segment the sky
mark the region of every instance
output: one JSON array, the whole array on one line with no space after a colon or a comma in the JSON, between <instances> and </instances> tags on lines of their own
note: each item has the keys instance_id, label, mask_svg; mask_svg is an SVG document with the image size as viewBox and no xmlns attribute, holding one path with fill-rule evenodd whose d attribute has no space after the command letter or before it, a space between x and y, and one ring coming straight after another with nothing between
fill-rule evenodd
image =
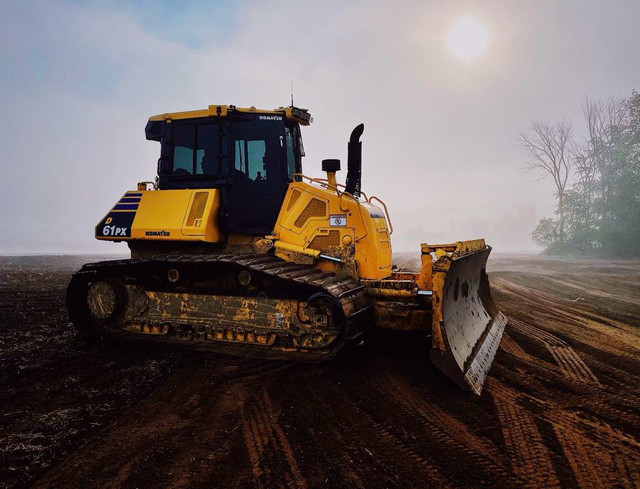
<instances>
[{"instance_id":1,"label":"sky","mask_svg":"<svg viewBox=\"0 0 640 489\"><path fill-rule=\"evenodd\" d=\"M420 242L446 242L483 237L499 252L535 251L530 235L538 219L554 213L553 184L522 170L528 158L517 137L533 120L554 121L565 118L574 122L577 139L582 137L581 105L585 97L602 98L630 95L632 89L640 89L640 2L550 1L325 1L321 2L293 1L22 1L0 0L0 104L5 122L0 138L3 176L0 180L0 253L125 253L127 245L95 241L93 228L119 198L139 181L154 179L159 145L144 139L146 118L158 113L205 108L211 103L274 108L289 104L292 81L296 105L310 109L315 123L302 129L306 152L304 173L321 177L320 165L323 158L341 158L346 169L347 141L352 128L363 121L363 190L384 199L392 216L394 251L419 251ZM451 30L470 19L485 30L484 49L470 58L458 56L449 45Z\"/></svg>"}]
</instances>

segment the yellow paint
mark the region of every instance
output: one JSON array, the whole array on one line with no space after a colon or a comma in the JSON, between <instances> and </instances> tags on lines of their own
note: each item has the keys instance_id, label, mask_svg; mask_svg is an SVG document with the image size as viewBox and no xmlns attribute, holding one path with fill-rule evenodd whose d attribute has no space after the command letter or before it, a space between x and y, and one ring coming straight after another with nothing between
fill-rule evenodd
<instances>
[{"instance_id":1,"label":"yellow paint","mask_svg":"<svg viewBox=\"0 0 640 489\"><path fill-rule=\"evenodd\" d=\"M195 241L218 242L223 241L223 236L217 225L220 202L220 191L215 189L153 190L139 192L142 194L132 225L131 237L112 236L106 237L96 237L101 240L122 241L138 240L171 241ZM202 213L200 218L188 219L194 204L199 207L197 215ZM203 193L207 194L204 210L201 208L204 200Z\"/></svg>"},{"instance_id":2,"label":"yellow paint","mask_svg":"<svg viewBox=\"0 0 640 489\"><path fill-rule=\"evenodd\" d=\"M431 245L426 243L421 243L421 252L424 254L434 252L438 250L459 255L481 250L485 248L486 244L484 239L474 239L476 240L458 241L454 243L440 244L435 244ZM440 252L441 257L445 255Z\"/></svg>"},{"instance_id":3,"label":"yellow paint","mask_svg":"<svg viewBox=\"0 0 640 489\"><path fill-rule=\"evenodd\" d=\"M302 249L310 249L314 238L326 235L331 231L340 231L337 246L345 242L355 243L355 251L354 258L357 264L359 277L369 279L385 278L391 275L391 247L388 226L381 209L365 202L359 201L347 194L339 193L334 189L329 189L303 182L295 182L290 184L273 232L281 243L287 243ZM300 219L314 198L324 204L324 211L321 216L314 214L306 220ZM338 216L346 221L346 225L336 226L334 221L332 227L330 217L331 215ZM315 209L321 207L316 204Z\"/></svg>"},{"instance_id":4,"label":"yellow paint","mask_svg":"<svg viewBox=\"0 0 640 489\"><path fill-rule=\"evenodd\" d=\"M274 246L276 250L276 254L280 253L297 253L315 258L318 258L320 254L320 251L308 248L305 248L299 245L289 243L281 241L276 241Z\"/></svg>"},{"instance_id":5,"label":"yellow paint","mask_svg":"<svg viewBox=\"0 0 640 489\"><path fill-rule=\"evenodd\" d=\"M337 186L336 172L327 172L327 178L329 186L335 189Z\"/></svg>"},{"instance_id":6,"label":"yellow paint","mask_svg":"<svg viewBox=\"0 0 640 489\"><path fill-rule=\"evenodd\" d=\"M484 249L486 245L484 239L475 239L477 240L459 241L454 243L430 245L425 243L421 244L422 256L422 267L419 279L422 287L430 284L427 275L431 269L430 287L433 291L432 300L432 348L442 351L446 350L443 334L444 316L442 310L448 271L451 265L452 259ZM433 262L430 253L434 253L438 260Z\"/></svg>"},{"instance_id":7,"label":"yellow paint","mask_svg":"<svg viewBox=\"0 0 640 489\"><path fill-rule=\"evenodd\" d=\"M255 109L255 107L247 108L243 108L226 105L209 105L207 109L166 113L153 116L148 119L154 121L188 119L206 117L227 117L231 112L280 115L289 120L297 122L303 125L310 125L308 120L300 118L295 115L292 107L284 107L272 110Z\"/></svg>"}]
</instances>

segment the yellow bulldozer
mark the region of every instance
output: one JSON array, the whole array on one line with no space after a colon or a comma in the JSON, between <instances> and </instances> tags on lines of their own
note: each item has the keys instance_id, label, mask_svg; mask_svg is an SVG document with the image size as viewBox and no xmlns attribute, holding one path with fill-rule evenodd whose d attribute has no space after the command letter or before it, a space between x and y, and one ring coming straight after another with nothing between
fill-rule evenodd
<instances>
[{"instance_id":1,"label":"yellow bulldozer","mask_svg":"<svg viewBox=\"0 0 640 489\"><path fill-rule=\"evenodd\" d=\"M291 106L270 110L213 104L204 110L170 113L150 117L145 129L147 139L161 143L155 182L139 182L136 189L126 192L94 229L97 240L127 241L132 258L87 264L72 276L66 299L71 320L80 331L93 337L134 337L237 354L313 359L328 358L371 327L424 331L431 335L430 356L434 365L461 386L480 394L507 321L493 303L485 267L491 249L482 239L444 244L421 244L421 269L412 273L393 268L390 236L393 230L385 202L361 191L361 137L365 126L359 124L350 135L345 186L336 181L341 161L332 158L321 161L327 179L310 178L302 172L303 147L300 128L313 122L308 110Z\"/></svg>"}]
</instances>

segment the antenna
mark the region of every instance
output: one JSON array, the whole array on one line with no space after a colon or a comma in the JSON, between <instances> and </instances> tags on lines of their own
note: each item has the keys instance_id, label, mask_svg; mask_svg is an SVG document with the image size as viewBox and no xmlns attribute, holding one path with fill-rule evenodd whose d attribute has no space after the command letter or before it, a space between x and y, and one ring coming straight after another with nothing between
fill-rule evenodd
<instances>
[{"instance_id":1,"label":"antenna","mask_svg":"<svg viewBox=\"0 0 640 489\"><path fill-rule=\"evenodd\" d=\"M291 107L295 106L294 105L293 87L293 81L291 81Z\"/></svg>"}]
</instances>

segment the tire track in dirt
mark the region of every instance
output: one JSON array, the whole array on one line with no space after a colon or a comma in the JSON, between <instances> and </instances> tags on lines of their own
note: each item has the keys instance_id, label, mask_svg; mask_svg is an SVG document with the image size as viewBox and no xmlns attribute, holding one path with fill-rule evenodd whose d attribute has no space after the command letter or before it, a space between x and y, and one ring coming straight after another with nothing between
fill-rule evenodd
<instances>
[{"instance_id":1,"label":"tire track in dirt","mask_svg":"<svg viewBox=\"0 0 640 489\"><path fill-rule=\"evenodd\" d=\"M510 319L510 326L523 335L536 341L547 349L567 378L585 383L579 390L576 384L568 384L567 392L561 393L549 383L551 372L541 371L537 377L519 373L516 369L502 369L500 365L495 366L509 379L526 388L511 392L513 404L522 399L534 407L536 416L550 424L557 441L580 487L640 487L639 463L640 447L634 437L610 425L601 418L604 413L611 421L623 418L629 426L634 426L638 406L637 397L631 392L624 392L604 385L571 346L551 333L519 319ZM544 310L544 317L551 312L566 320L582 325L585 320L583 313L567 309L559 310L557 304L547 300L552 306ZM608 345L612 355L626 356L633 350L627 343L614 342L619 349ZM609 365L599 361L592 364L607 372L611 370ZM502 422L503 432L516 424L513 420ZM495 390L497 380L490 378L488 384L490 391ZM526 365L528 359L516 354L512 355ZM507 339L506 352L515 351ZM507 294L514 295L509 283L505 288ZM628 372L617 371L619 377L628 377ZM543 396L539 399L529 394L531 391ZM618 384L618 387L629 388L628 384ZM596 331L587 336L600 336ZM540 368L532 363L529 368Z\"/></svg>"},{"instance_id":2,"label":"tire track in dirt","mask_svg":"<svg viewBox=\"0 0 640 489\"><path fill-rule=\"evenodd\" d=\"M556 436L562 447L564 453L581 487L626 487L633 488L640 487L640 475L638 464L640 457L640 444L600 420L593 421L566 411L557 411L547 416L553 425Z\"/></svg>"},{"instance_id":3,"label":"tire track in dirt","mask_svg":"<svg viewBox=\"0 0 640 489\"><path fill-rule=\"evenodd\" d=\"M108 479L111 487L121 487L129 477L137 464L142 463L149 450L141 450L140 447L147 447L162 444L165 439L173 437L188 426L189 421L175 412L172 405L171 399L182 393L190 397L194 391L189 387L180 387L190 385L188 380L193 374L184 370L174 376L170 384L161 388L159 395L148 402L146 408L140 405L127 412L117 424L111 427L101 437L88 445L79 448L60 465L48 472L36 483L34 487L46 487L72 485L72 481L84 480L90 486L92 481Z\"/></svg>"},{"instance_id":4,"label":"tire track in dirt","mask_svg":"<svg viewBox=\"0 0 640 489\"><path fill-rule=\"evenodd\" d=\"M528 364L534 364L546 369L554 369L560 371L560 367L555 364L551 363L544 359L529 353L521 346L519 342L505 331L505 333L501 341L500 348L503 352L507 353L515 357L519 360ZM507 326L507 330L511 329L515 330L510 323ZM523 336L529 338L528 334ZM537 343L540 341L533 340Z\"/></svg>"},{"instance_id":5,"label":"tire track in dirt","mask_svg":"<svg viewBox=\"0 0 640 489\"><path fill-rule=\"evenodd\" d=\"M357 371L352 370L345 376L342 368L317 378L307 386L296 390L296 396L307 398L321 414L313 416L311 422L315 424L314 439L318 450L326 449L328 438L333 446L338 439L343 447L343 453L332 451L327 460L334 469L333 485L339 480L338 487L353 487L357 485L367 487L401 487L440 488L459 487L452 478L440 471L441 461L434 459L432 447L421 437L415 429L409 430L398 419L396 406L389 403L386 395L382 395L382 391L373 391L360 374L362 368L357 366ZM377 362L366 376L376 376L380 373ZM335 479L337 470L342 479Z\"/></svg>"},{"instance_id":6,"label":"tire track in dirt","mask_svg":"<svg viewBox=\"0 0 640 489\"><path fill-rule=\"evenodd\" d=\"M364 419L373 431L378 439L379 451L385 455L384 459L391 460L410 460L414 462L414 466L423 472L428 481L432 483L434 487L450 488L455 487L440 471L437 467L437 463L428 453L424 453L415 443L397 434L397 428L387 421L387 417L383 414L375 417L361 406L361 399L354 397L354 393L347 389L342 385L338 385L343 393L343 397L353 411L357 414L360 419ZM374 405L367 402L367 408ZM381 441L383 446L379 445Z\"/></svg>"},{"instance_id":7,"label":"tire track in dirt","mask_svg":"<svg viewBox=\"0 0 640 489\"><path fill-rule=\"evenodd\" d=\"M623 421L630 426L640 426L640 399L625 389L630 387L620 384L613 386L576 383L570 378L561 373L559 369L555 371L547 370L542 366L525 362L514 358L514 363L528 371L524 375L498 364L494 367L496 372L500 372L501 376L509 379L514 387L529 392L535 391L541 399L556 399L559 405L576 407L611 420ZM549 384L556 381L556 385Z\"/></svg>"},{"instance_id":8,"label":"tire track in dirt","mask_svg":"<svg viewBox=\"0 0 640 489\"><path fill-rule=\"evenodd\" d=\"M571 383L561 384L549 384L550 381L556 382L562 378L555 379L551 372L540 371L540 376L532 374L533 365L529 364L529 370L525 370L528 364L522 363L522 368L508 368L498 363L495 367L495 378L500 378L502 382L506 382L519 392L519 399L525 399L528 405L533 406L541 419L574 429L578 425L590 438L597 440L605 446L626 444L629 449L621 448L621 453L640 460L640 445L629 431L636 430L640 422L638 403L630 404L618 390L605 387L589 386L576 390L577 385ZM621 425L625 430L614 427L610 423ZM623 408L616 406L624 401ZM536 396L530 395L534 391Z\"/></svg>"},{"instance_id":9,"label":"tire track in dirt","mask_svg":"<svg viewBox=\"0 0 640 489\"><path fill-rule=\"evenodd\" d=\"M625 329L625 338L628 342L619 339L617 334L605 333L603 326L620 333L620 322L599 314L584 305L577 305L569 301L557 299L543 293L501 277L494 277L490 280L493 288L501 293L513 297L518 297L517 312L509 312L508 317L531 317L531 311L545 311L545 320L551 323L553 329L560 329L575 338L588 343L614 355L625 357L637 363L640 350L628 343L640 344L640 340Z\"/></svg>"},{"instance_id":10,"label":"tire track in dirt","mask_svg":"<svg viewBox=\"0 0 640 489\"><path fill-rule=\"evenodd\" d=\"M591 354L586 354L590 364L597 370L601 371L604 378L602 382L603 386L607 388L610 394L615 395L618 401L628 405L631 408L637 408L640 404L640 380L637 376L632 375L628 372L604 362L600 359Z\"/></svg>"},{"instance_id":11,"label":"tire track in dirt","mask_svg":"<svg viewBox=\"0 0 640 489\"><path fill-rule=\"evenodd\" d=\"M519 485L522 481L508 470L498 449L490 440L477 437L461 422L440 408L436 403L427 401L419 396L413 388L391 367L384 370L385 381L377 385L370 384L372 388L380 390L388 396L390 401L415 425L421 426L430 438L443 446L448 446L458 453L463 453L466 460L473 462L474 466L473 474L477 476L479 471L484 472L486 477L499 479L500 484Z\"/></svg>"},{"instance_id":12,"label":"tire track in dirt","mask_svg":"<svg viewBox=\"0 0 640 489\"><path fill-rule=\"evenodd\" d=\"M571 346L564 341L548 332L530 324L516 319L510 319L513 328L521 333L538 340L547 348L563 372L568 376L578 381L600 385L600 382L583 360L579 356Z\"/></svg>"},{"instance_id":13,"label":"tire track in dirt","mask_svg":"<svg viewBox=\"0 0 640 489\"><path fill-rule=\"evenodd\" d=\"M523 360L532 360L531 355L524 351L520 345L506 332L503 335L499 348L506 353L510 354Z\"/></svg>"},{"instance_id":14,"label":"tire track in dirt","mask_svg":"<svg viewBox=\"0 0 640 489\"><path fill-rule=\"evenodd\" d=\"M488 390L494 402L500 421L501 428L514 472L532 487L541 488L559 488L560 484L544 441L536 426L534 417L525 409L519 405L517 393L493 378L489 378L487 384Z\"/></svg>"},{"instance_id":15,"label":"tire track in dirt","mask_svg":"<svg viewBox=\"0 0 640 489\"><path fill-rule=\"evenodd\" d=\"M246 400L243 412L243 429L245 441L252 465L252 472L259 487L271 487L283 485L303 489L307 489L307 483L300 471L288 440L279 423L280 412L275 409L267 390L263 389L260 397ZM273 458L284 460L286 464L284 475L284 480L275 480L269 466Z\"/></svg>"},{"instance_id":16,"label":"tire track in dirt","mask_svg":"<svg viewBox=\"0 0 640 489\"><path fill-rule=\"evenodd\" d=\"M164 465L163 469L159 467L157 477L173 489L180 489L211 486L213 482L221 487L227 486L230 481L237 485L246 485L251 484L250 465L241 434L241 425L240 418L242 406L250 391L244 383L238 382L224 386L224 395L221 396L207 385L201 385L197 392L184 402L184 411L180 414L190 422L185 428L164 442L147 448L150 453L168 451L172 453L170 459L157 461L152 457L152 465ZM145 480L144 473L148 467L137 467L135 476L126 481L125 486L142 487L155 485Z\"/></svg>"},{"instance_id":17,"label":"tire track in dirt","mask_svg":"<svg viewBox=\"0 0 640 489\"><path fill-rule=\"evenodd\" d=\"M507 332L510 328L512 333L515 332L523 336L536 344L540 344L540 341L535 339L531 339L530 336L519 332L509 323L501 341L500 348L503 352L513 356L518 361L528 365L534 365L547 371L556 371L565 379L566 375L558 365L557 362L553 363L548 360L527 352L514 337Z\"/></svg>"},{"instance_id":18,"label":"tire track in dirt","mask_svg":"<svg viewBox=\"0 0 640 489\"><path fill-rule=\"evenodd\" d=\"M205 365L214 369L217 382L229 381L232 380L235 382L249 382L266 376L270 376L284 372L295 364L290 361L265 360L248 357L247 358L239 357L227 357L232 359L231 363L221 365L219 360L215 363Z\"/></svg>"},{"instance_id":19,"label":"tire track in dirt","mask_svg":"<svg viewBox=\"0 0 640 489\"><path fill-rule=\"evenodd\" d=\"M52 469L41 481L41 487L48 487L55 481L64 481L72 485L81 480L90 481L109 480L109 487L150 486L161 480L170 482L171 487L191 487L195 482L205 484L207 480L232 480L236 483L251 483L250 471L244 469L234 475L224 472L223 467L249 466L249 461L243 452L244 440L234 435L233 422L239 428L242 406L248 396L248 386L264 375L278 374L285 366L254 359L236 359L220 356L202 363L195 360L176 374L169 383L159 388L153 396L127 413L112 427L87 447L81 447L60 466ZM122 460L116 469L111 460Z\"/></svg>"},{"instance_id":20,"label":"tire track in dirt","mask_svg":"<svg viewBox=\"0 0 640 489\"><path fill-rule=\"evenodd\" d=\"M591 450L587 450L587 440L582 436L570 430L554 424L554 431L566 457L581 488L592 488L613 487L602 476L590 456ZM604 453L600 453L600 457L604 456Z\"/></svg>"},{"instance_id":21,"label":"tire track in dirt","mask_svg":"<svg viewBox=\"0 0 640 489\"><path fill-rule=\"evenodd\" d=\"M562 316L562 321L552 322L553 327L560 332L574 338L575 340L587 343L603 351L619 357L622 357L637 364L640 353L640 348L618 339L615 334L606 334L601 331L605 327L615 331L620 331L614 322L604 320L603 316L596 316L590 319L588 314L583 311L577 312L575 314L567 312L565 307L560 306L549 308L550 311ZM627 339L632 335L626 334ZM575 333L580 330L579 334Z\"/></svg>"},{"instance_id":22,"label":"tire track in dirt","mask_svg":"<svg viewBox=\"0 0 640 489\"><path fill-rule=\"evenodd\" d=\"M501 389L501 396L514 404L525 400L534 407L537 414L530 413L527 415L544 420L553 426L554 433L562 451L581 487L640 487L640 477L637 460L640 460L640 444L631 436L611 426L599 418L561 408L553 399L553 394L542 400L524 392L500 386L500 382L490 377L488 385L490 392ZM513 420L505 420L502 424L503 430L507 430L517 422ZM559 396L561 402L565 402L564 396ZM538 393L544 389L535 389ZM557 391L554 397L559 397Z\"/></svg>"},{"instance_id":23,"label":"tire track in dirt","mask_svg":"<svg viewBox=\"0 0 640 489\"><path fill-rule=\"evenodd\" d=\"M337 391L334 384L327 381L323 374L312 386L306 385L301 389L297 390L297 394L313 403L315 426L329 429L316 430L312 431L315 450L336 440L343 450L326 454L326 461L339 473L334 475L334 479L329 483L329 477L325 474L324 484L333 484L339 480L349 487L363 489L367 487L355 467L363 471L364 465L361 460L354 462L352 458L357 458L352 437L354 430L361 436L370 431L370 425L362 426L364 419L355 413L352 404ZM386 470L387 466L374 459L375 464ZM373 457L366 446L361 446L362 451ZM368 467L369 476L373 472L373 468ZM348 424L341 420L342 416L346 417ZM380 438L376 436L376 442ZM392 478L392 474L386 476Z\"/></svg>"},{"instance_id":24,"label":"tire track in dirt","mask_svg":"<svg viewBox=\"0 0 640 489\"><path fill-rule=\"evenodd\" d=\"M578 355L572 347L564 346L557 347L553 346L548 346L548 349L560 367L571 377L579 381L586 382L592 382L600 386L600 382L590 369Z\"/></svg>"}]
</instances>

